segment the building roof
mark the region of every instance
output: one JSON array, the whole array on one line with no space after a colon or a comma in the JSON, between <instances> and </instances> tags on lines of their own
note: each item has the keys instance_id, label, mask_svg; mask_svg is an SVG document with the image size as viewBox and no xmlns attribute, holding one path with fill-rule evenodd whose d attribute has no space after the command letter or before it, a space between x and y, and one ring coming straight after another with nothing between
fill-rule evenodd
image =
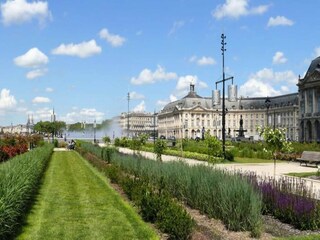
<instances>
[{"instance_id":1,"label":"building roof","mask_svg":"<svg viewBox=\"0 0 320 240\"><path fill-rule=\"evenodd\" d=\"M311 62L311 63L309 67L305 76L306 77L310 75L314 72L316 71L320 72L320 56L316 58Z\"/></svg>"},{"instance_id":2,"label":"building roof","mask_svg":"<svg viewBox=\"0 0 320 240\"><path fill-rule=\"evenodd\" d=\"M298 92L289 94L271 97L255 97L239 98L235 101L229 101L227 97L225 99L225 106L227 110L236 109L266 109L266 99L269 98L270 102L270 108L275 108L289 106L298 105ZM212 97L202 97L196 94L194 90L194 86L190 87L190 92L186 96L179 100L170 103L165 106L161 112L162 113L169 113L175 111L173 110L191 109L196 107L200 107L209 110L222 110L222 99L220 99L220 103L216 105L212 105L213 101L212 102Z\"/></svg>"}]
</instances>

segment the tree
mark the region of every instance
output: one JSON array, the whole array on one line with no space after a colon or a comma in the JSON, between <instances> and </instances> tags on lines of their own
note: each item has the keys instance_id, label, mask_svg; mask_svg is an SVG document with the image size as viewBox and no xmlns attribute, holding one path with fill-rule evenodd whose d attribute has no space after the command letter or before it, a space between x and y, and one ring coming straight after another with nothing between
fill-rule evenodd
<instances>
[{"instance_id":1,"label":"tree","mask_svg":"<svg viewBox=\"0 0 320 240\"><path fill-rule=\"evenodd\" d=\"M279 128L271 129L273 128L267 127L263 128L259 127L258 130L260 134L263 138L268 148L271 152L274 160L274 176L275 178L276 168L276 157L278 153L285 152L291 152L292 150L291 142L288 142L285 136L285 129Z\"/></svg>"},{"instance_id":2,"label":"tree","mask_svg":"<svg viewBox=\"0 0 320 240\"><path fill-rule=\"evenodd\" d=\"M161 139L157 139L157 141L155 143L154 147L154 151L156 155L158 161L162 161L162 155L167 147L166 141Z\"/></svg>"},{"instance_id":3,"label":"tree","mask_svg":"<svg viewBox=\"0 0 320 240\"><path fill-rule=\"evenodd\" d=\"M211 136L209 132L206 132L205 135L205 139L204 141L208 149L208 158L209 162L213 162L214 160L214 156L218 156L221 152L222 151L222 147L221 143L215 136Z\"/></svg>"},{"instance_id":4,"label":"tree","mask_svg":"<svg viewBox=\"0 0 320 240\"><path fill-rule=\"evenodd\" d=\"M41 122L37 122L34 127L34 131L35 131L41 134L47 135L48 137L54 133L56 135L61 135L66 126L66 123L62 121L57 121L53 122L47 121L39 121Z\"/></svg>"}]
</instances>

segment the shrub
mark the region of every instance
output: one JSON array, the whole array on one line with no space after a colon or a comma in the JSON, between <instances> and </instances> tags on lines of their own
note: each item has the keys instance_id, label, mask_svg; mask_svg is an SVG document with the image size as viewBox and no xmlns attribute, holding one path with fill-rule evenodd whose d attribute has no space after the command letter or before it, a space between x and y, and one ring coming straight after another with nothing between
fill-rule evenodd
<instances>
[{"instance_id":1,"label":"shrub","mask_svg":"<svg viewBox=\"0 0 320 240\"><path fill-rule=\"evenodd\" d=\"M162 161L162 157L161 159L163 152L164 154L164 150L168 147L167 146L165 141L161 139L157 139L156 143L155 141L154 150L155 154L156 152L157 160Z\"/></svg>"},{"instance_id":2,"label":"shrub","mask_svg":"<svg viewBox=\"0 0 320 240\"><path fill-rule=\"evenodd\" d=\"M106 147L108 148L103 148L101 154L101 158L108 163L110 163L112 158L112 156L114 153L115 149L111 147Z\"/></svg>"},{"instance_id":3,"label":"shrub","mask_svg":"<svg viewBox=\"0 0 320 240\"><path fill-rule=\"evenodd\" d=\"M229 161L233 161L232 162L234 161L234 156L232 152L233 151L225 151L225 159Z\"/></svg>"},{"instance_id":4,"label":"shrub","mask_svg":"<svg viewBox=\"0 0 320 240\"><path fill-rule=\"evenodd\" d=\"M0 239L8 239L12 237L22 220L21 220L39 187L40 180L45 170L53 150L53 145L45 145L45 146L15 157L0 165Z\"/></svg>"}]
</instances>

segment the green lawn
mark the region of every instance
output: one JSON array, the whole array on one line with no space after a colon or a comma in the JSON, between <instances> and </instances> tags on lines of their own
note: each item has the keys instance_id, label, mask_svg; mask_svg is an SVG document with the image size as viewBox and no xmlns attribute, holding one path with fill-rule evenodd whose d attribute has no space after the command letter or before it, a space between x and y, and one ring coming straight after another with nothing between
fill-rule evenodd
<instances>
[{"instance_id":1,"label":"green lawn","mask_svg":"<svg viewBox=\"0 0 320 240\"><path fill-rule=\"evenodd\" d=\"M72 151L66 152L55 152L51 160L45 176L44 181L34 207L29 215L18 239L44 239L48 240L53 239L142 239L159 239L154 230L144 222L131 206L123 201L119 195L109 185L107 180L78 154Z\"/></svg>"},{"instance_id":2,"label":"green lawn","mask_svg":"<svg viewBox=\"0 0 320 240\"><path fill-rule=\"evenodd\" d=\"M235 157L235 158L234 162L228 162L231 163L273 163L273 160L264 159L250 158L245 158ZM284 161L277 160L277 163L282 162L286 162Z\"/></svg>"},{"instance_id":3,"label":"green lawn","mask_svg":"<svg viewBox=\"0 0 320 240\"><path fill-rule=\"evenodd\" d=\"M315 172L306 172L294 173L290 173L286 174L286 175L305 178L312 176L317 176L319 174L316 170Z\"/></svg>"},{"instance_id":4,"label":"green lawn","mask_svg":"<svg viewBox=\"0 0 320 240\"><path fill-rule=\"evenodd\" d=\"M320 239L320 235L318 234L311 234L313 235L303 236L288 237L280 238L276 238L276 240L318 240Z\"/></svg>"}]
</instances>

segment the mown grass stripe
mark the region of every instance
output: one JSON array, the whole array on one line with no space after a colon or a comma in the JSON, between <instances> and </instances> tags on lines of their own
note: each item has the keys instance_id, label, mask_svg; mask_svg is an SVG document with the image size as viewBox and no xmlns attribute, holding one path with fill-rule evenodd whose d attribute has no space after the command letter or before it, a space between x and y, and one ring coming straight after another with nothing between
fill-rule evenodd
<instances>
[{"instance_id":1,"label":"mown grass stripe","mask_svg":"<svg viewBox=\"0 0 320 240\"><path fill-rule=\"evenodd\" d=\"M107 180L95 169L76 153L71 152L55 152L53 156L45 176L44 182L36 203L30 215L28 216L27 223L18 239L158 239L153 230L145 223L141 219L129 205L123 201L119 195L110 187Z\"/></svg>"}]
</instances>

